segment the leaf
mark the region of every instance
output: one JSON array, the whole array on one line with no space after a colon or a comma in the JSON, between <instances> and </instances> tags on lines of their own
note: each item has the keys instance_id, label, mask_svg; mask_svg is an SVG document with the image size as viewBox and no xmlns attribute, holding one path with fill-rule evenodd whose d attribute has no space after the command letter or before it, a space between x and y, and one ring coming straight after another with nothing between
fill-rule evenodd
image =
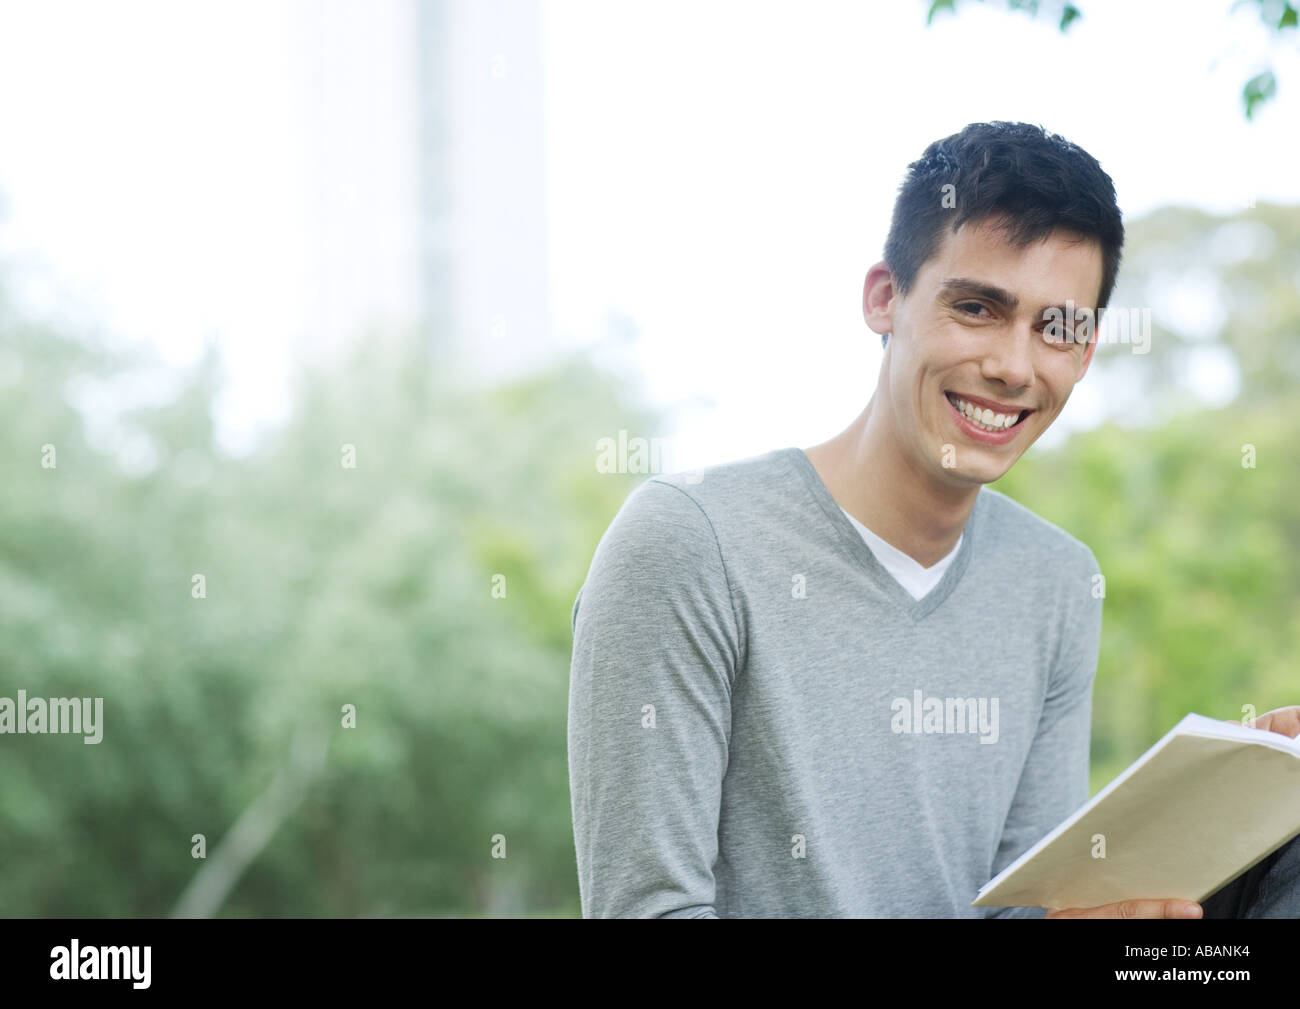
<instances>
[{"instance_id":1,"label":"leaf","mask_svg":"<svg viewBox=\"0 0 1300 1009\"><path fill-rule=\"evenodd\" d=\"M1285 4L1283 12L1278 23L1278 29L1293 28L1297 27L1300 22L1300 18L1296 9L1289 2Z\"/></svg>"},{"instance_id":2,"label":"leaf","mask_svg":"<svg viewBox=\"0 0 1300 1009\"><path fill-rule=\"evenodd\" d=\"M1247 81L1243 88L1242 95L1247 120L1252 119L1255 107L1272 99L1276 95L1277 83L1274 73L1270 70L1266 70Z\"/></svg>"},{"instance_id":3,"label":"leaf","mask_svg":"<svg viewBox=\"0 0 1300 1009\"><path fill-rule=\"evenodd\" d=\"M930 26L936 14L943 9L955 15L955 0L933 0L927 13L926 22L927 27Z\"/></svg>"},{"instance_id":4,"label":"leaf","mask_svg":"<svg viewBox=\"0 0 1300 1009\"><path fill-rule=\"evenodd\" d=\"M1065 32L1074 21L1081 17L1081 12L1077 7L1067 3L1063 9L1059 26L1060 31Z\"/></svg>"}]
</instances>

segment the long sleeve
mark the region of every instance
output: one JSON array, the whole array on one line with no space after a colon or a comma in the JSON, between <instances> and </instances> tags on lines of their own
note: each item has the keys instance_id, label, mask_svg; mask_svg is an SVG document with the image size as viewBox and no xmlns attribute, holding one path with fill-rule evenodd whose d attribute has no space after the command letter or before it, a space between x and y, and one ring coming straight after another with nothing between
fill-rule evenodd
<instances>
[{"instance_id":1,"label":"long sleeve","mask_svg":"<svg viewBox=\"0 0 1300 1009\"><path fill-rule=\"evenodd\" d=\"M1103 600L1094 596L1094 576L1099 570L1094 556L1088 551L1086 561L1067 582L1064 612L1071 616L1062 632L1057 660L1053 669L1035 737L1025 763L989 878L999 873L1089 799L1089 777L1092 691L1099 653ZM988 917L1042 917L1046 912L1040 908L987 908Z\"/></svg>"},{"instance_id":2,"label":"long sleeve","mask_svg":"<svg viewBox=\"0 0 1300 1009\"><path fill-rule=\"evenodd\" d=\"M573 823L583 917L716 917L714 868L718 852L718 822L731 728L731 687L741 662L742 642L721 551L708 518L694 499L677 486L651 478L633 492L602 539L573 609L573 643L568 714L568 751Z\"/></svg>"}]
</instances>

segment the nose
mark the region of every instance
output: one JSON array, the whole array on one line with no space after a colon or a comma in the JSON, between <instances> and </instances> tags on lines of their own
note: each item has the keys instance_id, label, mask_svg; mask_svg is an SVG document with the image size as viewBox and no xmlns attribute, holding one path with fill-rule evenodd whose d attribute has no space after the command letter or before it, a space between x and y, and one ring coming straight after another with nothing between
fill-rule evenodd
<instances>
[{"instance_id":1,"label":"nose","mask_svg":"<svg viewBox=\"0 0 1300 1009\"><path fill-rule=\"evenodd\" d=\"M1014 390L1021 390L1032 385L1034 380L1033 353L1034 332L1027 323L1010 328L991 341L981 363L982 376Z\"/></svg>"}]
</instances>

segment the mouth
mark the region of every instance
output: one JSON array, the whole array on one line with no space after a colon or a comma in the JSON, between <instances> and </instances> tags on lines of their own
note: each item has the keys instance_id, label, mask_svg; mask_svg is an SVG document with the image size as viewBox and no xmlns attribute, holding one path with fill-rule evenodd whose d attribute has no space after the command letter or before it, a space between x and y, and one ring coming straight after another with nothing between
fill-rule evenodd
<instances>
[{"instance_id":1,"label":"mouth","mask_svg":"<svg viewBox=\"0 0 1300 1009\"><path fill-rule=\"evenodd\" d=\"M1003 443L1014 438L1018 428L1034 410L1009 404L1003 404L945 390L945 396L960 421L964 422L968 431L983 436L979 440Z\"/></svg>"}]
</instances>

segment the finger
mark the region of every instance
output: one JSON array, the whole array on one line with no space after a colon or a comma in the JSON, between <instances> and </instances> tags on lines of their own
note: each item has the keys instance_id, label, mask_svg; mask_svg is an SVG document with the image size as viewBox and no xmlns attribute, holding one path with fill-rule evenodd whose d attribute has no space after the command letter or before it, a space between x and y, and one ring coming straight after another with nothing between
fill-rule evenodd
<instances>
[{"instance_id":1,"label":"finger","mask_svg":"<svg viewBox=\"0 0 1300 1009\"><path fill-rule=\"evenodd\" d=\"M1300 706L1291 706L1270 711L1258 717L1255 722L1255 727L1277 732L1292 738L1296 737L1300 730Z\"/></svg>"},{"instance_id":2,"label":"finger","mask_svg":"<svg viewBox=\"0 0 1300 1009\"><path fill-rule=\"evenodd\" d=\"M1046 917L1055 918L1198 918L1203 914L1200 904L1179 900L1135 899L1088 908L1052 909Z\"/></svg>"}]
</instances>

